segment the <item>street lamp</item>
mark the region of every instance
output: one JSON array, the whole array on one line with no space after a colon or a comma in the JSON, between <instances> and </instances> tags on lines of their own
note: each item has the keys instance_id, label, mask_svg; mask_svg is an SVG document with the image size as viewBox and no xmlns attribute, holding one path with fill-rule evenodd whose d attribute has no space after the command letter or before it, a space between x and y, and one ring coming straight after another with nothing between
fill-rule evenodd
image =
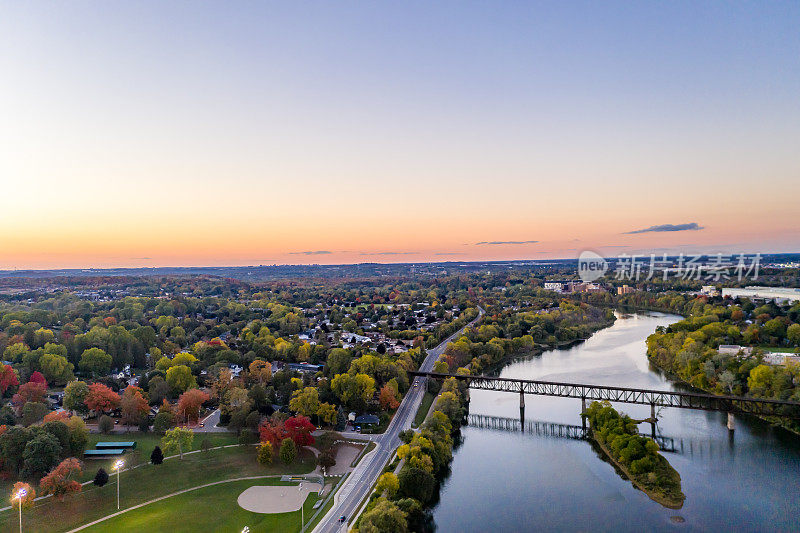
<instances>
[{"instance_id":1,"label":"street lamp","mask_svg":"<svg viewBox=\"0 0 800 533\"><path fill-rule=\"evenodd\" d=\"M12 501L14 500L18 500L19 508L19 529L20 533L22 533L22 509L23 499L27 494L27 489L22 488L12 497Z\"/></svg>"},{"instance_id":2,"label":"street lamp","mask_svg":"<svg viewBox=\"0 0 800 533\"><path fill-rule=\"evenodd\" d=\"M120 488L120 474L121 470L124 465L124 461L120 459L114 463L113 467L117 472L117 509L120 510L120 498L119 494Z\"/></svg>"}]
</instances>

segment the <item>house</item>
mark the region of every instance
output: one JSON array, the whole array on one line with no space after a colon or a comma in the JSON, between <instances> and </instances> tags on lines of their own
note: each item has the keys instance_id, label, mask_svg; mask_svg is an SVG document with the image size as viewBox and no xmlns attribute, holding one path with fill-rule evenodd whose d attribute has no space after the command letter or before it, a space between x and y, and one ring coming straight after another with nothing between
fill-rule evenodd
<instances>
[{"instance_id":1,"label":"house","mask_svg":"<svg viewBox=\"0 0 800 533\"><path fill-rule=\"evenodd\" d=\"M367 425L377 425L380 423L380 419L375 415L367 414L356 417L353 423L354 426L359 427Z\"/></svg>"},{"instance_id":2,"label":"house","mask_svg":"<svg viewBox=\"0 0 800 533\"><path fill-rule=\"evenodd\" d=\"M752 354L752 347L745 347L738 345L719 345L718 350L719 354L724 355L738 355L741 351L744 355L749 356Z\"/></svg>"}]
</instances>

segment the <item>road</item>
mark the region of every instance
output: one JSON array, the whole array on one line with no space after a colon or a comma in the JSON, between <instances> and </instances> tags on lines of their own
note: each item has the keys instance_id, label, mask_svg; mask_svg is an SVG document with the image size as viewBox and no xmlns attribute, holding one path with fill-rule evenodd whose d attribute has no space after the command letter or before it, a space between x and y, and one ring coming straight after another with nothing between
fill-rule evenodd
<instances>
[{"instance_id":1,"label":"road","mask_svg":"<svg viewBox=\"0 0 800 533\"><path fill-rule=\"evenodd\" d=\"M325 533L347 531L347 522L339 523L338 518L343 515L350 519L369 492L397 447L401 444L399 433L404 430L410 428L423 397L425 388L423 377L415 379L388 427L382 435L375 435L373 440L377 446L373 451L362 459L335 496L333 506L314 529L314 533ZM478 321L485 312L479 307L479 315L469 324L446 339L435 348L431 349L420 367L420 371L430 372L435 362L444 350L447 344L462 333L464 329Z\"/></svg>"}]
</instances>

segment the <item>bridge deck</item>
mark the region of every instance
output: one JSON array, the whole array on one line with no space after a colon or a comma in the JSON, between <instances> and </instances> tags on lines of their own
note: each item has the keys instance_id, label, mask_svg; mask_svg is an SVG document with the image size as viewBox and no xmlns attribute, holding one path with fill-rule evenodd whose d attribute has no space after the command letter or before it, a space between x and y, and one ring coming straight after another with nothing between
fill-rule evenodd
<instances>
[{"instance_id":1,"label":"bridge deck","mask_svg":"<svg viewBox=\"0 0 800 533\"><path fill-rule=\"evenodd\" d=\"M621 387L519 379L487 376L471 376L411 371L409 375L442 380L452 377L468 384L470 388L537 395L585 399L592 401L597 400L668 407L740 413L796 419L800 419L800 402L687 392L667 391Z\"/></svg>"}]
</instances>

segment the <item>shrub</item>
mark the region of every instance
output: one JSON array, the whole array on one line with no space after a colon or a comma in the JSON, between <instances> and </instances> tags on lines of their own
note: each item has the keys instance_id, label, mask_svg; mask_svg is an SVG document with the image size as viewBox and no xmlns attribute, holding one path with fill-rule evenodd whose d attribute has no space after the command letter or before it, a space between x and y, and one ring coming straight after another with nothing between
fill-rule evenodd
<instances>
[{"instance_id":1,"label":"shrub","mask_svg":"<svg viewBox=\"0 0 800 533\"><path fill-rule=\"evenodd\" d=\"M98 428L102 434L106 434L110 433L114 428L114 422L112 418L107 415L102 415L98 421Z\"/></svg>"},{"instance_id":2,"label":"shrub","mask_svg":"<svg viewBox=\"0 0 800 533\"><path fill-rule=\"evenodd\" d=\"M163 457L164 459L163 453L160 447L156 446L151 454L150 459L151 463L155 465L159 465L163 463Z\"/></svg>"},{"instance_id":3,"label":"shrub","mask_svg":"<svg viewBox=\"0 0 800 533\"><path fill-rule=\"evenodd\" d=\"M93 484L96 486L101 487L108 483L109 479L108 473L101 467L98 470L93 480Z\"/></svg>"}]
</instances>

